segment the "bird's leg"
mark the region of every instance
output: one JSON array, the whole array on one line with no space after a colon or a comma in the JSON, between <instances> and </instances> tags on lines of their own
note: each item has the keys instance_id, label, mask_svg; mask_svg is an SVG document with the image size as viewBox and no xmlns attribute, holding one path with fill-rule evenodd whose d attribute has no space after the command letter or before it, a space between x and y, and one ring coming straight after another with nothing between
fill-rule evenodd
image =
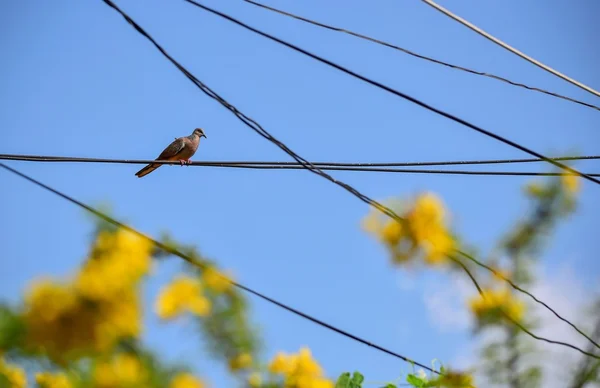
<instances>
[{"instance_id":1,"label":"bird's leg","mask_svg":"<svg viewBox=\"0 0 600 388\"><path fill-rule=\"evenodd\" d=\"M191 159L188 159L187 161L187 165L191 165L192 162Z\"/></svg>"},{"instance_id":2,"label":"bird's leg","mask_svg":"<svg viewBox=\"0 0 600 388\"><path fill-rule=\"evenodd\" d=\"M187 162L185 160L181 159L179 161L181 166L182 166Z\"/></svg>"}]
</instances>

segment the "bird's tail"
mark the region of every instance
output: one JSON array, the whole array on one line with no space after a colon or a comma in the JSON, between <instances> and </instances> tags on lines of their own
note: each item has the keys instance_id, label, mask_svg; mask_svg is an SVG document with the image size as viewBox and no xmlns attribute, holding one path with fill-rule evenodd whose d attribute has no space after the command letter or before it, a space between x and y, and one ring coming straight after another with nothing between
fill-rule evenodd
<instances>
[{"instance_id":1,"label":"bird's tail","mask_svg":"<svg viewBox=\"0 0 600 388\"><path fill-rule=\"evenodd\" d=\"M135 175L139 178L141 178L148 174L152 172L161 166L160 164L149 164L143 168L136 173Z\"/></svg>"}]
</instances>

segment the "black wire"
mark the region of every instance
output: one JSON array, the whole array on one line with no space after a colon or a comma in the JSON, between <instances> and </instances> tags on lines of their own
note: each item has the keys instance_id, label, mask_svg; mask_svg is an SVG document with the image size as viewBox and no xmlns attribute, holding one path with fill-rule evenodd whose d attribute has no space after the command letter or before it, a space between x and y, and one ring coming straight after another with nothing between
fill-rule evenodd
<instances>
[{"instance_id":1,"label":"black wire","mask_svg":"<svg viewBox=\"0 0 600 388\"><path fill-rule=\"evenodd\" d=\"M585 106L600 111L600 107L576 99L535 87L520 83L492 74L478 71L452 64L436 59L419 54L409 50L387 42L358 33L342 28L329 25L319 22L297 15L251 0L242 0L248 3L267 10L286 16L323 28L334 31L343 33L397 50L412 56L434 63L458 70L464 71L469 73L494 79L507 83L511 85L546 94Z\"/></svg>"},{"instance_id":2,"label":"black wire","mask_svg":"<svg viewBox=\"0 0 600 388\"><path fill-rule=\"evenodd\" d=\"M365 76L359 74L338 64L328 60L299 47L267 33L250 26L228 15L192 0L184 0L184 1L213 14L230 21L248 30L274 41L337 69L345 73L388 92L418 105L433 112L459 123L480 133L511 146L538 158L540 158L560 168L583 177L588 180L600 185L600 180L578 171L564 164L555 161L539 153L506 138L478 126L456 116L441 110L415 98Z\"/></svg>"},{"instance_id":3,"label":"black wire","mask_svg":"<svg viewBox=\"0 0 600 388\"><path fill-rule=\"evenodd\" d=\"M587 356L600 360L600 356L584 350L574 345L565 342L552 340L547 338L538 336L523 326L520 322L516 320L512 317L505 311L501 307L500 311L505 318L506 318L525 333L533 338L544 342L563 346L568 347L581 353ZM469 277L476 288L478 292L484 300L487 299L485 294L479 285L473 274L469 271L465 264L461 261L454 257L449 257L463 268ZM596 344L593 340L591 341ZM554 312L551 308L550 310Z\"/></svg>"},{"instance_id":4,"label":"black wire","mask_svg":"<svg viewBox=\"0 0 600 388\"><path fill-rule=\"evenodd\" d=\"M506 176L560 176L564 173L525 172L497 171L440 170L422 169L406 169L383 167L377 165L424 165L436 163L447 165L455 162L428 162L406 163L339 163L313 162L312 164L324 170L368 172L405 173L453 175ZM0 154L0 160L47 162L109 163L114 164L155 164L180 165L178 161L137 160L125 159L117 159L70 157L25 155ZM256 169L299 170L305 169L302 165L292 162L265 162L239 161L196 161L185 165L200 167L210 167ZM474 164L491 163L497 161L475 161ZM588 175L600 177L600 173L594 173ZM469 160L456 163L469 164ZM589 160L594 157L581 157Z\"/></svg>"},{"instance_id":5,"label":"black wire","mask_svg":"<svg viewBox=\"0 0 600 388\"><path fill-rule=\"evenodd\" d=\"M7 170L68 201L86 210L98 217L116 226L121 227L135 234L152 242L159 248L179 257L192 265L205 269L205 265L198 262L189 256L168 245L164 244L125 224L76 199L53 188L31 177L0 162L0 166ZM230 279L226 279L234 286L258 297L268 302L276 305L292 313L353 340L378 350L407 362L412 363L433 373L440 374L439 372L421 363L414 361L409 358L350 333L325 322L283 303Z\"/></svg>"},{"instance_id":6,"label":"black wire","mask_svg":"<svg viewBox=\"0 0 600 388\"><path fill-rule=\"evenodd\" d=\"M192 74L167 53L147 32L110 0L102 0L108 5L115 10L131 25L141 34L145 37L174 65L192 82L204 93L217 101L235 115L242 122L261 136L273 143L310 171L324 178L345 189L354 195L362 201L374 207L385 214L399 222L403 222L403 219L392 210L384 206L377 201L363 194L351 186L341 181L334 178L309 162L273 136L254 120L243 113L220 96Z\"/></svg>"},{"instance_id":7,"label":"black wire","mask_svg":"<svg viewBox=\"0 0 600 388\"><path fill-rule=\"evenodd\" d=\"M205 94L216 100L229 110L241 121L260 135L275 144L298 162L305 168L312 172L321 176L342 187L364 202L369 204L400 223L404 223L404 219L389 208L361 193L349 185L330 176L294 152L283 143L274 137L254 120L244 114L199 80L192 74L175 60L147 33L134 21L110 0L102 0L108 5L115 10L130 24L141 34L145 37L174 65ZM595 182L600 183L599 181L561 164L548 159L542 155L529 151L533 155L560 167L568 170ZM450 115L432 108L421 102L410 97L399 94L399 95L448 117L467 125L472 125ZM242 22L236 21L236 23L245 26ZM289 43L281 42L294 48ZM348 70L344 69L347 73L354 74ZM335 67L342 68L338 65L331 64ZM369 81L376 85L380 85L373 81ZM278 41L277 38L271 37L271 39ZM224 15L224 17L232 19L232 18ZM250 27L245 27L257 31ZM322 61L328 62L326 60L320 59ZM296 48L302 52L302 49ZM381 87L386 88L382 84Z\"/></svg>"},{"instance_id":8,"label":"black wire","mask_svg":"<svg viewBox=\"0 0 600 388\"><path fill-rule=\"evenodd\" d=\"M543 306L552 313L558 318L569 325L596 347L600 349L600 344L593 339L574 324L559 314L547 304L538 298L534 295L524 289L520 287L512 281L500 273L493 268L481 262L473 257L469 255L464 252L459 252L462 256L472 261L479 266L486 269L509 284L512 288L522 293L527 295L531 298L537 303Z\"/></svg>"},{"instance_id":9,"label":"black wire","mask_svg":"<svg viewBox=\"0 0 600 388\"><path fill-rule=\"evenodd\" d=\"M489 164L508 164L523 163L544 162L544 159L534 158L529 158L525 159L502 159L480 160L433 161L417 162L312 162L313 165L320 166L381 167L392 167L397 166L401 167L424 166L472 165ZM178 161L135 160L123 159L113 159L91 158L50 156L17 154L0 154L0 158L10 160L25 160L29 159L33 160L52 161L80 161L94 161L110 163L138 163L179 164ZM254 165L298 165L298 162L262 161L223 161L199 162L192 162L192 165L201 165L206 163L215 164L233 164ZM552 158L555 160L564 161L587 160L600 160L600 155L590 155L586 156L572 156Z\"/></svg>"}]
</instances>

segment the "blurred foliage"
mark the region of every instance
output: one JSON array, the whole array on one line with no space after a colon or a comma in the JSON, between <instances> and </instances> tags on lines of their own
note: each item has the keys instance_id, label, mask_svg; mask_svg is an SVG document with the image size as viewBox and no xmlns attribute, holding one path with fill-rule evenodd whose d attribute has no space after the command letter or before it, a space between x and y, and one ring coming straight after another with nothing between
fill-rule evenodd
<instances>
[{"instance_id":1,"label":"blurred foliage","mask_svg":"<svg viewBox=\"0 0 600 388\"><path fill-rule=\"evenodd\" d=\"M140 338L143 331L141 287L157 262L168 259L177 251L186 256L182 271L162 287L154 305L154 313L168 325L183 319L193 321L209 355L223 364L242 386L252 388L359 388L371 384L359 371L342 373L336 380L329 379L307 346L294 353L277 352L267 363L262 361L258 328L250 321L248 304L231 274L220 269L214 261L201 255L196 247L179 243L165 232L161 238L162 249L146 238L103 220L95 224L89 251L82 265L71 277L64 279L41 278L32 281L18 305L0 304L0 387L21 388L32 384L40 388L110 388L131 387L204 388L209 384L193 374L189 366L165 362L152 350L145 348ZM529 305L507 285L503 277L524 285L533 284L536 259L547 237L557 222L575 209L579 181L574 175L564 175L547 182L528 184L525 191L531 203L531 211L511 229L486 261L500 275L493 275L458 259L460 251L475 254L476 249L465 244L453 230L442 200L432 193L423 193L407 200L391 200L386 204L404 219L398 222L374 210L363 220L363 228L385 246L394 265L403 268L417 265L438 270L467 271L475 283L475 274L484 279L481 293L466 301L475 323L475 334L492 329L501 329L507 337L487 343L480 354L483 361L480 370L491 384L507 384L513 388L541 386L542 370L539 364L526 361L526 355L535 354L536 350L511 321L516 321L528 328L535 328L536 322ZM412 372L396 381L384 383L380 387L475 387L472 372L454 370L441 366L438 373ZM574 374L572 387L576 388L598 379L600 364L585 358ZM600 338L600 317L594 335Z\"/></svg>"},{"instance_id":2,"label":"blurred foliage","mask_svg":"<svg viewBox=\"0 0 600 388\"><path fill-rule=\"evenodd\" d=\"M535 282L535 264L545 241L558 221L572 213L576 207L576 196L580 187L579 177L571 174L563 174L551 179L529 183L525 188L525 193L530 203L530 212L514 225L488 259L486 264L495 270L498 275L485 271L469 262L459 260L463 253L474 256L475 248L466 246L450 227L448 215L441 199L432 193L422 193L409 200L390 199L385 204L402 217L404 221L398 222L374 209L363 219L363 229L377 239L388 251L393 264L402 268L409 268L416 265L438 269L442 268L465 271L482 291L466 301L475 323L474 333L479 334L487 330L502 330L506 338L489 342L482 350L481 372L486 375L489 384L504 384L514 388L540 386L543 375L533 342L516 326L515 322L530 330L536 327L537 321L528 303L507 284L508 279L523 287ZM438 386L444 379L432 379L423 375L409 374L407 384L419 387ZM583 377L588 371L597 372L593 363L577 372ZM342 386L347 386L350 376L346 374ZM457 375L453 374L445 379L452 379Z\"/></svg>"}]
</instances>

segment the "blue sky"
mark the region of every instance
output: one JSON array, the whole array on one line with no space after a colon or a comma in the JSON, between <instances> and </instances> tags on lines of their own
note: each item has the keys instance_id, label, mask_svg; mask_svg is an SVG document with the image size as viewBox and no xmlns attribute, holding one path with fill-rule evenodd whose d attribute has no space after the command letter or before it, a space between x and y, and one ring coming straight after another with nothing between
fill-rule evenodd
<instances>
[{"instance_id":1,"label":"blue sky","mask_svg":"<svg viewBox=\"0 0 600 388\"><path fill-rule=\"evenodd\" d=\"M445 276L431 273L413 274L391 268L384 250L360 230L360 221L369 207L340 188L308 172L163 167L141 180L134 177L138 165L9 163L14 167L87 203L110 201L117 216L153 236L166 229L182 242L197 244L201 251L233 271L241 282L331 323L421 362L455 360L471 340L467 328L450 333L440 330L425 301ZM0 84L0 153L143 159L154 158L174 137L187 135L196 127L203 127L207 135L193 160L289 160L284 153L250 130L217 103L205 96L111 9L100 0L81 2L38 2L30 1L0 3ZM527 157L522 153L249 32L182 2L118 2L122 7L190 71L306 159L317 161L416 161L454 159ZM599 112L492 80L447 69L381 47L275 15L239 1L211 2L206 3L350 68L540 152L555 156L566 153L599 154ZM281 1L269 3L305 16L364 33L440 59L492 73L598 104L599 99L516 57L417 1ZM40 274L67 276L84 260L91 224L81 210L7 172L0 172L0 222L3 257L0 263L0 299L17 301L28 281ZM530 55L595 88L600 88L600 47L591 40L600 30L592 17L600 12L599 2L465 1L440 3ZM431 190L442 196L462 237L484 249L489 249L526 208L521 189L527 178L417 175L334 172L335 176L377 200ZM330 375L358 368L376 382L391 379L409 368L397 360L304 321L262 301L251 298L254 320L262 326L269 356L276 350L294 351L307 344ZM597 237L600 187L583 181L579 212L559 227L541 261L549 274L561 272L565 265L574 271L578 287L590 289L598 282L600 267L592 237ZM222 372L204 357L199 341L189 341L190 328L161 326L149 313L148 342L171 359L187 359L216 386L229 386ZM157 268L155 277L148 283L148 301L179 268L175 260ZM591 172L600 171L596 162L578 162L576 167ZM529 165L526 170L549 171L549 167Z\"/></svg>"}]
</instances>

